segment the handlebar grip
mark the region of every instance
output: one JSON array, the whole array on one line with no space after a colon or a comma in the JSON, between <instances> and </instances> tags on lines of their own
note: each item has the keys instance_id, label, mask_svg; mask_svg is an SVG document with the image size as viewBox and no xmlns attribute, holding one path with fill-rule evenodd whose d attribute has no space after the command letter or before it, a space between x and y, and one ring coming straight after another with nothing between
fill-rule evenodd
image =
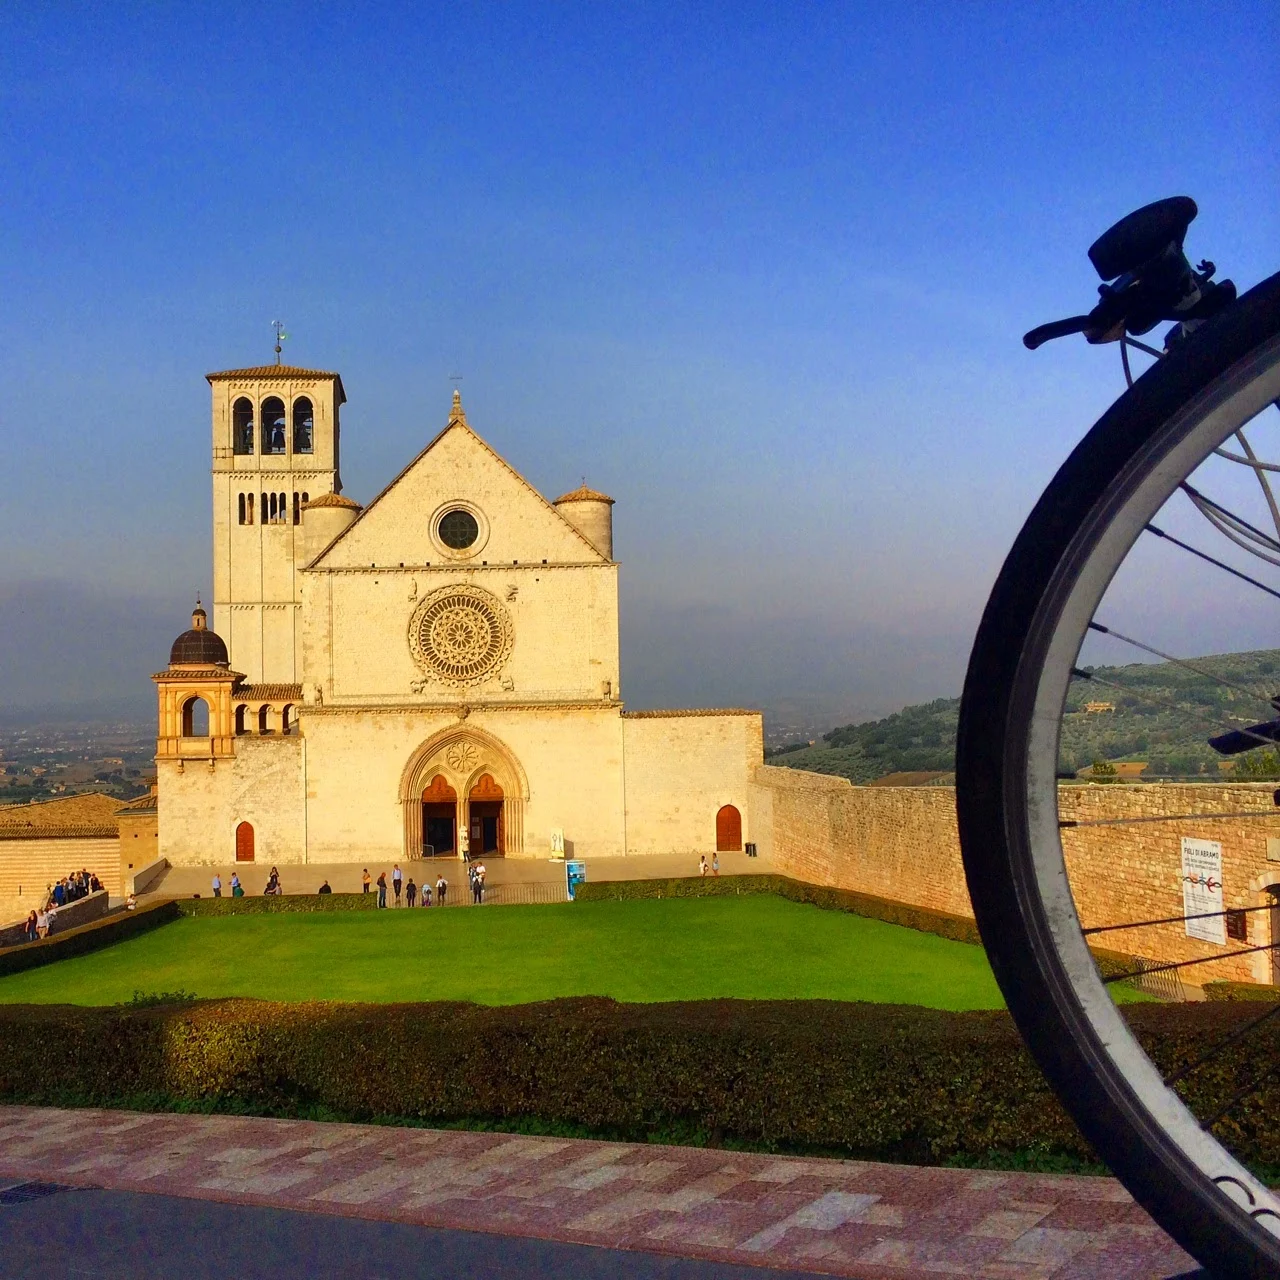
<instances>
[{"instance_id":1,"label":"handlebar grip","mask_svg":"<svg viewBox=\"0 0 1280 1280\"><path fill-rule=\"evenodd\" d=\"M1030 350L1034 350L1044 343L1057 338L1084 331L1090 323L1090 317L1086 315L1079 315L1040 326L1025 334L1023 340L1025 346Z\"/></svg>"}]
</instances>

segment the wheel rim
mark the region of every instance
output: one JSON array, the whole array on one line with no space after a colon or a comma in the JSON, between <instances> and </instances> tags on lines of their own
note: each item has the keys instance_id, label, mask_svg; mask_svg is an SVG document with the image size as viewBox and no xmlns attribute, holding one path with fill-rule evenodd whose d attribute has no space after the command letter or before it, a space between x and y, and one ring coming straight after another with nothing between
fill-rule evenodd
<instances>
[{"instance_id":1,"label":"wheel rim","mask_svg":"<svg viewBox=\"0 0 1280 1280\"><path fill-rule=\"evenodd\" d=\"M1043 598L1016 679L1032 712L1021 738L1010 737L1006 750L1006 785L1021 788L1026 800L1026 830L1007 833L1029 849L1032 881L1025 888L1036 899L1057 972L1044 975L1047 981L1066 984L1096 1057L1104 1066L1111 1089L1128 1090L1144 1111L1172 1159L1182 1161L1189 1175L1210 1181L1245 1214L1280 1243L1280 1201L1202 1127L1175 1092L1167 1086L1116 1007L1086 943L1069 879L1059 826L1058 781L1059 743L1068 687L1087 631L1105 592L1149 522L1177 490L1180 483L1234 433L1280 396L1280 339L1275 339L1223 375L1175 415L1111 484L1077 534Z\"/></svg>"}]
</instances>

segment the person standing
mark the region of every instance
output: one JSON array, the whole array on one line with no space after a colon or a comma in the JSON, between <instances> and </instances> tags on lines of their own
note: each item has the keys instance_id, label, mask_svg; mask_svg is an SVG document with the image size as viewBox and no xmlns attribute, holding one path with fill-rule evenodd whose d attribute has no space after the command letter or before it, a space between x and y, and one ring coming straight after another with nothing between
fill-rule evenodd
<instances>
[{"instance_id":1,"label":"person standing","mask_svg":"<svg viewBox=\"0 0 1280 1280\"><path fill-rule=\"evenodd\" d=\"M436 882L436 898L439 906L444 906L446 901L447 886L447 882L441 873Z\"/></svg>"},{"instance_id":2,"label":"person standing","mask_svg":"<svg viewBox=\"0 0 1280 1280\"><path fill-rule=\"evenodd\" d=\"M380 872L376 882L378 894L378 908L382 909L386 908L387 902L387 881L385 872Z\"/></svg>"},{"instance_id":3,"label":"person standing","mask_svg":"<svg viewBox=\"0 0 1280 1280\"><path fill-rule=\"evenodd\" d=\"M230 883L232 898L239 898L244 896L244 891L237 872L233 872Z\"/></svg>"},{"instance_id":4,"label":"person standing","mask_svg":"<svg viewBox=\"0 0 1280 1280\"><path fill-rule=\"evenodd\" d=\"M212 878L212 889L214 898L221 898L222 894L222 882L219 873L215 872Z\"/></svg>"},{"instance_id":5,"label":"person standing","mask_svg":"<svg viewBox=\"0 0 1280 1280\"><path fill-rule=\"evenodd\" d=\"M713 876L718 877L719 873L719 866L718 852L713 855L712 867L713 871Z\"/></svg>"},{"instance_id":6,"label":"person standing","mask_svg":"<svg viewBox=\"0 0 1280 1280\"><path fill-rule=\"evenodd\" d=\"M703 877L707 876L708 868L707 862L705 855L701 855L699 865L699 874Z\"/></svg>"},{"instance_id":7,"label":"person standing","mask_svg":"<svg viewBox=\"0 0 1280 1280\"><path fill-rule=\"evenodd\" d=\"M417 887L412 877L410 877L405 886L406 907L411 908L415 907Z\"/></svg>"},{"instance_id":8,"label":"person standing","mask_svg":"<svg viewBox=\"0 0 1280 1280\"><path fill-rule=\"evenodd\" d=\"M367 866L362 873L362 893L367 895L370 891L371 879Z\"/></svg>"},{"instance_id":9,"label":"person standing","mask_svg":"<svg viewBox=\"0 0 1280 1280\"><path fill-rule=\"evenodd\" d=\"M24 927L24 934L26 941L31 942L36 940L38 936L37 912L33 909L29 914Z\"/></svg>"},{"instance_id":10,"label":"person standing","mask_svg":"<svg viewBox=\"0 0 1280 1280\"><path fill-rule=\"evenodd\" d=\"M424 882L422 887L421 906L427 908L431 907L432 903L432 888L429 879Z\"/></svg>"},{"instance_id":11,"label":"person standing","mask_svg":"<svg viewBox=\"0 0 1280 1280\"><path fill-rule=\"evenodd\" d=\"M332 895L332 889L326 878L318 890L318 895Z\"/></svg>"},{"instance_id":12,"label":"person standing","mask_svg":"<svg viewBox=\"0 0 1280 1280\"><path fill-rule=\"evenodd\" d=\"M401 904L401 899L403 876L401 869L397 863L393 866L392 878L392 882L394 894L394 905L398 908Z\"/></svg>"},{"instance_id":13,"label":"person standing","mask_svg":"<svg viewBox=\"0 0 1280 1280\"><path fill-rule=\"evenodd\" d=\"M50 927L50 917L47 909L41 909L36 916L36 931L38 938L42 939L48 936Z\"/></svg>"}]
</instances>

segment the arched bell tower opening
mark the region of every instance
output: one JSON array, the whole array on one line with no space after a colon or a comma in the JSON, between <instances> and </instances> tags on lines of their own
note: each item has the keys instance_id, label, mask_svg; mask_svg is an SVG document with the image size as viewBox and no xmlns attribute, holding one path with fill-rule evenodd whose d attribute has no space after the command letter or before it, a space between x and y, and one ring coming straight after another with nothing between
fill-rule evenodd
<instances>
[{"instance_id":1,"label":"arched bell tower opening","mask_svg":"<svg viewBox=\"0 0 1280 1280\"><path fill-rule=\"evenodd\" d=\"M491 733L459 723L437 733L420 746L409 759L401 776L400 795L404 818L404 856L421 857L426 846L431 845L438 857L450 823L453 828L452 856L497 856L524 851L523 816L529 793L526 774L509 748Z\"/></svg>"}]
</instances>

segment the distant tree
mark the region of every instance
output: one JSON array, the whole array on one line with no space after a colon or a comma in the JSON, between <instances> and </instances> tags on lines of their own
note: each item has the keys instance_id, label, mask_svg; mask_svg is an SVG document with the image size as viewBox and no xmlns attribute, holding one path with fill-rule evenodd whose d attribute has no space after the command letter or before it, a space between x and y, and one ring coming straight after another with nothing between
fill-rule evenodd
<instances>
[{"instance_id":1,"label":"distant tree","mask_svg":"<svg viewBox=\"0 0 1280 1280\"><path fill-rule=\"evenodd\" d=\"M1090 768L1091 780L1100 783L1115 783L1118 779L1117 771L1113 765L1107 761L1100 759L1095 759Z\"/></svg>"},{"instance_id":2,"label":"distant tree","mask_svg":"<svg viewBox=\"0 0 1280 1280\"><path fill-rule=\"evenodd\" d=\"M1235 761L1231 776L1249 780L1273 780L1280 777L1280 757L1275 750L1251 751Z\"/></svg>"}]
</instances>

